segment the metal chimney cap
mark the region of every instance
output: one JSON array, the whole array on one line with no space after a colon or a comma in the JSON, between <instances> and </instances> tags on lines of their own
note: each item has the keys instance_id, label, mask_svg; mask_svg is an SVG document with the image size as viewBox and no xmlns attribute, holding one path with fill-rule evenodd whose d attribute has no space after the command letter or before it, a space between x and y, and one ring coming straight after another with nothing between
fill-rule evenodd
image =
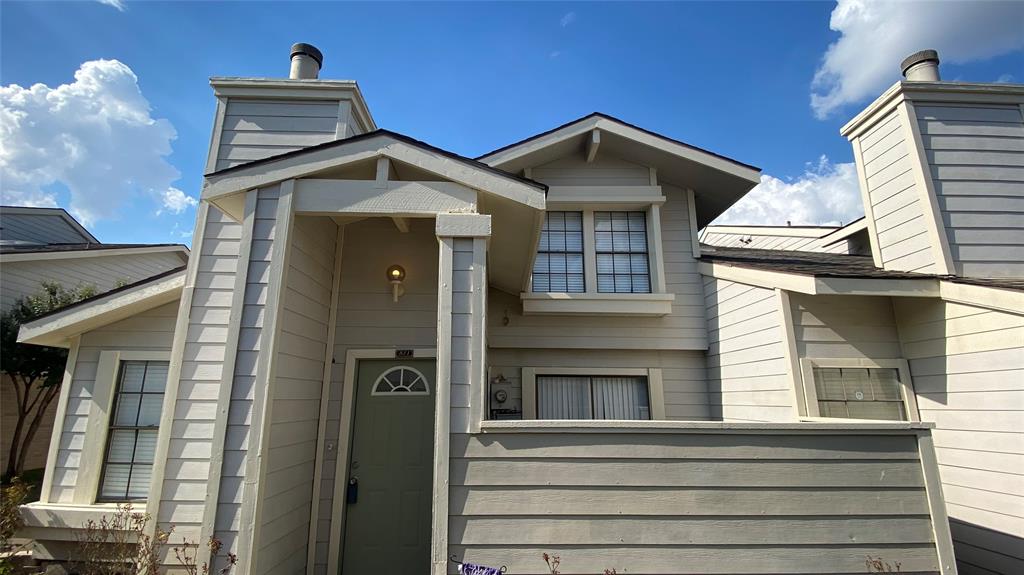
<instances>
[{"instance_id":1,"label":"metal chimney cap","mask_svg":"<svg viewBox=\"0 0 1024 575\"><path fill-rule=\"evenodd\" d=\"M317 65L322 67L323 61L323 56L319 49L310 44L304 43L296 43L292 45L290 57L294 58L297 55L306 55L314 59L317 63Z\"/></svg>"},{"instance_id":2,"label":"metal chimney cap","mask_svg":"<svg viewBox=\"0 0 1024 575\"><path fill-rule=\"evenodd\" d=\"M908 69L917 64L928 61L934 61L937 66L940 62L937 51L932 49L926 49L914 53L905 58L901 63L901 73L905 75Z\"/></svg>"}]
</instances>

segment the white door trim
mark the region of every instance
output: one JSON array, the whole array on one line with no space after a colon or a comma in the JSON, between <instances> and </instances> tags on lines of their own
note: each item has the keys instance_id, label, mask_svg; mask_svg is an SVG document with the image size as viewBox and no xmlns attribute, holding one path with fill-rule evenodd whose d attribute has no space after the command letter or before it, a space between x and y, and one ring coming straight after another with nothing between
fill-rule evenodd
<instances>
[{"instance_id":1,"label":"white door trim","mask_svg":"<svg viewBox=\"0 0 1024 575\"><path fill-rule=\"evenodd\" d=\"M414 356L410 358L395 358L395 348L377 348L373 349L347 349L344 371L344 380L342 390L339 437L337 445L338 450L334 478L327 573L339 573L341 561L344 515L346 499L345 492L347 485L348 467L351 448L354 398L356 383L357 365L360 360L373 359L436 359L437 353L436 348L412 348ZM435 382L435 409L438 396ZM315 545L315 541L311 541L310 545ZM313 505L319 504L314 500Z\"/></svg>"}]
</instances>

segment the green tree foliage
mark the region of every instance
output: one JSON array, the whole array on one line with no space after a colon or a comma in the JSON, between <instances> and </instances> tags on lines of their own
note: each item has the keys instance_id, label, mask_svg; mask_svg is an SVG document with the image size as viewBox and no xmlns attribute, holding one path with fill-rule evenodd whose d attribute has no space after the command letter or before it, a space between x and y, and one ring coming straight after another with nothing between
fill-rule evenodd
<instances>
[{"instance_id":1,"label":"green tree foliage","mask_svg":"<svg viewBox=\"0 0 1024 575\"><path fill-rule=\"evenodd\" d=\"M20 326L47 313L61 308L96 294L96 288L90 285L80 285L68 290L56 282L44 282L37 294L19 299L10 310L0 315L0 369L5 375L2 385L12 385L16 395L17 420L11 439L10 451L4 477L8 479L20 475L24 470L24 463L30 446L49 406L59 393L67 356L66 349L23 344L16 342Z\"/></svg>"}]
</instances>

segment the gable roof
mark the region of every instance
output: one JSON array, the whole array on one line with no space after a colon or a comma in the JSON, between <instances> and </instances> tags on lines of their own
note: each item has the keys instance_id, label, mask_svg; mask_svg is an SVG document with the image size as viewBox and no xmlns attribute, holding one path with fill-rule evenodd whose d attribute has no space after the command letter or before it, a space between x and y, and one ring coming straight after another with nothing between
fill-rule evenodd
<instances>
[{"instance_id":1,"label":"gable roof","mask_svg":"<svg viewBox=\"0 0 1024 575\"><path fill-rule=\"evenodd\" d=\"M363 160L384 156L399 162L410 163L425 170L475 189L508 197L543 209L547 185L513 174L478 161L389 130L380 129L364 134L307 147L211 172L205 176L203 198L211 201L240 192Z\"/></svg>"},{"instance_id":2,"label":"gable roof","mask_svg":"<svg viewBox=\"0 0 1024 575\"><path fill-rule=\"evenodd\" d=\"M85 257L92 257L165 252L175 252L180 253L182 259L186 261L190 252L187 246L180 244L113 244L91 243L76 243L68 244L28 245L24 244L14 245L0 245L0 261L6 262L80 258Z\"/></svg>"},{"instance_id":3,"label":"gable roof","mask_svg":"<svg viewBox=\"0 0 1024 575\"><path fill-rule=\"evenodd\" d=\"M756 167L634 125L609 115L595 112L552 129L480 156L478 160L507 171L517 173L582 149L586 138L594 130L600 131L600 154L609 153L617 158L657 168L658 181L693 189L697 199L697 218L700 228L709 223L760 182L760 169Z\"/></svg>"},{"instance_id":4,"label":"gable roof","mask_svg":"<svg viewBox=\"0 0 1024 575\"><path fill-rule=\"evenodd\" d=\"M0 246L23 245L42 245L75 241L94 243L100 243L93 235L63 208L51 207L0 206ZM50 225L41 225L41 220L47 221Z\"/></svg>"},{"instance_id":5,"label":"gable roof","mask_svg":"<svg viewBox=\"0 0 1024 575\"><path fill-rule=\"evenodd\" d=\"M181 266L142 280L101 293L47 313L21 326L18 338L18 342L67 348L70 337L124 319L133 315L171 302L179 298L184 284L186 266Z\"/></svg>"}]
</instances>

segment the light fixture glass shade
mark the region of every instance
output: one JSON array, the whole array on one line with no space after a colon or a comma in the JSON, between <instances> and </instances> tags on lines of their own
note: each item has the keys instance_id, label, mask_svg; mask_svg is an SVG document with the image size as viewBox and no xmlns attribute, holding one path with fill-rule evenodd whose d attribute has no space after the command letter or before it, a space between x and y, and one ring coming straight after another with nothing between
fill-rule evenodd
<instances>
[{"instance_id":1,"label":"light fixture glass shade","mask_svg":"<svg viewBox=\"0 0 1024 575\"><path fill-rule=\"evenodd\" d=\"M391 265L387 270L387 277L389 281L394 282L400 282L404 280L405 276L405 271L403 267L399 265Z\"/></svg>"}]
</instances>

